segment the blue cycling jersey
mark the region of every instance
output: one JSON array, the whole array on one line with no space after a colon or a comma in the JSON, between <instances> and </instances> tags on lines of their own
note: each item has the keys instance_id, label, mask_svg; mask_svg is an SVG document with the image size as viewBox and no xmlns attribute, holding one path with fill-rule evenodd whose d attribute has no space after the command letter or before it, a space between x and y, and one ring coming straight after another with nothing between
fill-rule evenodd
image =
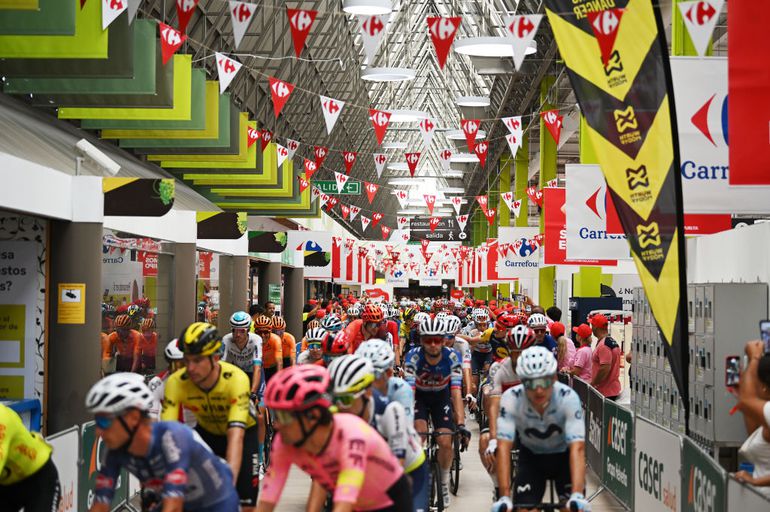
<instances>
[{"instance_id":1,"label":"blue cycling jersey","mask_svg":"<svg viewBox=\"0 0 770 512\"><path fill-rule=\"evenodd\" d=\"M531 406L522 384L517 385L504 392L501 398L497 424L497 438L513 442L518 434L520 443L535 454L548 454L565 452L571 443L585 440L585 427L580 399L574 390L559 382L554 382L551 400L542 416Z\"/></svg>"},{"instance_id":2,"label":"blue cycling jersey","mask_svg":"<svg viewBox=\"0 0 770 512\"><path fill-rule=\"evenodd\" d=\"M442 347L441 358L435 366L427 361L422 347L418 347L407 353L405 364L405 381L414 389L431 392L442 391L448 388L455 389L461 389L462 383L462 367L461 360L455 351L446 347Z\"/></svg>"},{"instance_id":3,"label":"blue cycling jersey","mask_svg":"<svg viewBox=\"0 0 770 512\"><path fill-rule=\"evenodd\" d=\"M543 342L534 344L537 346L541 346L546 348L552 352L556 356L558 356L557 352L558 350L558 344L554 338L550 334L546 334L544 338Z\"/></svg>"},{"instance_id":4,"label":"blue cycling jersey","mask_svg":"<svg viewBox=\"0 0 770 512\"><path fill-rule=\"evenodd\" d=\"M398 402L402 404L406 413L408 422L413 425L414 419L414 392L404 379L397 377L391 377L388 382L388 387L387 396L388 400Z\"/></svg>"},{"instance_id":5,"label":"blue cycling jersey","mask_svg":"<svg viewBox=\"0 0 770 512\"><path fill-rule=\"evenodd\" d=\"M124 450L107 452L105 464L100 469L96 480L95 495L95 502L99 503L110 504L114 494L114 489L122 467L126 469L141 481L143 488L152 489L162 498L184 497L184 511L192 511L214 506L232 498L236 493L229 466L212 452L194 430L184 424L176 422L157 422L152 424L152 436L149 451L145 457L136 457Z\"/></svg>"}]
</instances>

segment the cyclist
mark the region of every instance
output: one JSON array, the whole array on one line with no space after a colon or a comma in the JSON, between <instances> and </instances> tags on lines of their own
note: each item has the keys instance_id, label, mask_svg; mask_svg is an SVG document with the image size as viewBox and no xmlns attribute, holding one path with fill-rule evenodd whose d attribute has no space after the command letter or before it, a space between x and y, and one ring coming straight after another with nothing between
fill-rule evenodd
<instances>
[{"instance_id":1,"label":"cyclist","mask_svg":"<svg viewBox=\"0 0 770 512\"><path fill-rule=\"evenodd\" d=\"M116 372L122 372L135 371L138 367L139 360L134 358L135 349L141 336L139 332L131 328L132 320L127 314L119 314L115 320L115 331L110 334L108 340L110 346L113 347L116 353Z\"/></svg>"},{"instance_id":2,"label":"cyclist","mask_svg":"<svg viewBox=\"0 0 770 512\"><path fill-rule=\"evenodd\" d=\"M431 421L434 431L447 433L454 430L455 424L465 443L470 440L470 432L465 428L464 405L461 391L462 379L461 361L455 352L444 345L446 330L445 322L440 319L429 319L420 326L420 338L421 346L410 351L405 360L405 379L415 391L415 427L418 433L424 436L428 434L428 421ZM445 507L449 506L450 499L448 486L450 469L453 457L451 436L444 435L437 437L438 447L438 461L440 465L442 498Z\"/></svg>"},{"instance_id":3,"label":"cyclist","mask_svg":"<svg viewBox=\"0 0 770 512\"><path fill-rule=\"evenodd\" d=\"M184 356L178 345L178 339L174 338L164 349L164 356L168 364L167 370L165 370L153 377L147 384L153 395L153 403L148 412L149 417L156 421L160 420L161 406L164 396L166 381L170 375L184 367ZM196 426L196 420L194 414L188 409L180 407L177 420L191 427Z\"/></svg>"},{"instance_id":4,"label":"cyclist","mask_svg":"<svg viewBox=\"0 0 770 512\"><path fill-rule=\"evenodd\" d=\"M277 432L272 445L271 463L264 479L257 512L271 512L276 509L288 477L290 466L295 464L312 477L313 482L306 510L321 510L328 493L332 493L333 512L351 512L355 510L403 512L412 509L411 489L403 469L383 438L362 419L350 414L332 414L329 410L331 403L328 393L330 378L327 369L312 365L298 365L279 372L267 385L265 396L266 405L273 411Z\"/></svg>"},{"instance_id":5,"label":"cyclist","mask_svg":"<svg viewBox=\"0 0 770 512\"><path fill-rule=\"evenodd\" d=\"M141 331L141 335L138 339L134 349L134 360L138 362L138 368L144 373L154 373L156 362L156 354L158 339L157 331L155 333L156 325L155 318L149 317L143 319L140 327Z\"/></svg>"},{"instance_id":6,"label":"cyclist","mask_svg":"<svg viewBox=\"0 0 770 512\"><path fill-rule=\"evenodd\" d=\"M231 328L231 332L222 337L224 352L222 360L240 368L249 378L251 393L255 393L260 389L262 360L262 339L256 334L249 332L251 317L244 311L239 311L232 314L229 320Z\"/></svg>"},{"instance_id":7,"label":"cyclist","mask_svg":"<svg viewBox=\"0 0 770 512\"><path fill-rule=\"evenodd\" d=\"M234 476L242 510L251 512L255 505L258 492L259 474L257 422L249 399L250 387L247 375L237 366L219 360L219 351L222 344L216 328L211 324L196 322L187 327L179 337L179 345L184 354L185 368L172 374L167 381L161 415L162 420L176 420L179 405L192 409L198 423L195 430L218 456L225 458Z\"/></svg>"},{"instance_id":8,"label":"cyclist","mask_svg":"<svg viewBox=\"0 0 770 512\"><path fill-rule=\"evenodd\" d=\"M482 375L487 373L489 366L492 362L494 357L490 340L495 329L488 326L490 319L487 310L482 308L475 308L472 314L473 321L465 328L464 333L456 336L466 341L471 345L471 350L472 390L472 394L476 394Z\"/></svg>"},{"instance_id":9,"label":"cyclist","mask_svg":"<svg viewBox=\"0 0 770 512\"><path fill-rule=\"evenodd\" d=\"M405 308L401 314L402 320L399 330L399 339L400 347L407 347L410 342L410 333L413 327L415 316L417 314L417 310L413 307L410 306Z\"/></svg>"},{"instance_id":10,"label":"cyclist","mask_svg":"<svg viewBox=\"0 0 770 512\"><path fill-rule=\"evenodd\" d=\"M428 471L425 462L425 454L422 448L420 439L414 429L413 424L408 421L404 407L398 401L390 401L373 386L375 379L375 370L371 361L365 357L349 354L336 359L329 366L331 381L330 389L334 403L340 412L348 412L360 417L374 427L387 441L392 451L411 478L413 489L414 512L425 512L427 508Z\"/></svg>"},{"instance_id":11,"label":"cyclist","mask_svg":"<svg viewBox=\"0 0 770 512\"><path fill-rule=\"evenodd\" d=\"M352 354L356 350L361 343L371 338L386 339L389 332L387 326L382 310L377 304L367 304L361 313L361 318L353 321L348 325L344 331L349 342Z\"/></svg>"},{"instance_id":12,"label":"cyclist","mask_svg":"<svg viewBox=\"0 0 770 512\"><path fill-rule=\"evenodd\" d=\"M286 367L294 365L296 358L296 340L294 336L286 331L286 323L284 318L280 316L272 316L272 328L273 334L277 336L281 339L282 347L282 367Z\"/></svg>"},{"instance_id":13,"label":"cyclist","mask_svg":"<svg viewBox=\"0 0 770 512\"><path fill-rule=\"evenodd\" d=\"M500 397L504 391L520 383L520 380L515 371L517 361L522 351L533 345L535 338L531 330L525 325L516 325L509 332L507 336L507 348L509 356L491 366L489 376L489 385L482 388L485 411L488 424L482 426L479 441L479 452L481 459L495 486L495 500L500 498L497 477L495 458L497 446L497 418L500 407Z\"/></svg>"},{"instance_id":14,"label":"cyclist","mask_svg":"<svg viewBox=\"0 0 770 512\"><path fill-rule=\"evenodd\" d=\"M266 316L260 316L254 322L256 334L262 339L262 356L264 379L266 384L274 374L281 369L283 364L282 341L280 337L272 333L272 320Z\"/></svg>"},{"instance_id":15,"label":"cyclist","mask_svg":"<svg viewBox=\"0 0 770 512\"><path fill-rule=\"evenodd\" d=\"M476 398L470 392L472 388L471 371L471 349L469 343L463 339L456 337L463 327L461 321L457 316L449 315L445 319L447 332L446 335L446 346L455 350L462 363L463 383L463 388L466 402L471 409L476 404Z\"/></svg>"},{"instance_id":16,"label":"cyclist","mask_svg":"<svg viewBox=\"0 0 770 512\"><path fill-rule=\"evenodd\" d=\"M126 469L141 481L143 510L218 512L238 512L238 497L233 486L231 473L227 465L209 449L195 432L185 425L171 421L152 422L148 414L152 401L152 394L141 376L125 373L116 373L101 380L92 387L86 398L86 408L94 416L98 434L103 440L108 449L104 463L99 470L94 491L94 502L90 512L109 512L114 494L114 489L122 469Z\"/></svg>"},{"instance_id":17,"label":"cyclist","mask_svg":"<svg viewBox=\"0 0 770 512\"><path fill-rule=\"evenodd\" d=\"M558 356L558 344L554 338L549 334L547 334L548 324L548 319L544 314L538 313L532 313L528 320L528 325L533 331L536 338L535 345L544 347L553 352L554 356Z\"/></svg>"},{"instance_id":18,"label":"cyclist","mask_svg":"<svg viewBox=\"0 0 770 512\"><path fill-rule=\"evenodd\" d=\"M7 511L46 512L58 510L61 497L61 487L57 470L51 458L52 448L37 434L27 430L18 414L6 406L0 403L0 505L0 509Z\"/></svg>"},{"instance_id":19,"label":"cyclist","mask_svg":"<svg viewBox=\"0 0 770 512\"><path fill-rule=\"evenodd\" d=\"M326 366L334 359L350 352L350 346L345 331L340 331L335 335L332 333L327 333L327 335L322 341L322 349L324 361Z\"/></svg>"},{"instance_id":20,"label":"cyclist","mask_svg":"<svg viewBox=\"0 0 770 512\"><path fill-rule=\"evenodd\" d=\"M395 355L392 347L385 340L371 339L361 344L355 354L371 361L374 367L375 379L373 385L381 394L386 395L389 401L398 401L404 408L407 416L407 420L410 425L414 425L414 393L411 387L402 378L394 376L394 369Z\"/></svg>"},{"instance_id":21,"label":"cyclist","mask_svg":"<svg viewBox=\"0 0 770 512\"><path fill-rule=\"evenodd\" d=\"M348 325L354 321L360 316L361 312L361 304L355 303L347 309L347 316L346 321Z\"/></svg>"},{"instance_id":22,"label":"cyclist","mask_svg":"<svg viewBox=\"0 0 770 512\"><path fill-rule=\"evenodd\" d=\"M306 334L304 340L306 343L306 350L302 351L298 358L298 364L314 364L324 366L325 364L323 356L323 343L328 334L323 328L317 327L319 328L310 329Z\"/></svg>"},{"instance_id":23,"label":"cyclist","mask_svg":"<svg viewBox=\"0 0 770 512\"><path fill-rule=\"evenodd\" d=\"M521 379L521 383L505 391L500 400L500 410L497 420L497 474L501 498L492 507L492 511L528 510L537 510L536 505L542 500L547 480L554 480L559 500L567 503L564 512L573 508L589 511L591 506L584 497L585 481L585 428L580 400L574 390L556 380L557 362L552 352L543 346L532 346L522 352L517 361L516 373ZM510 454L518 431L520 434L518 440L519 453L513 505L510 496Z\"/></svg>"}]
</instances>

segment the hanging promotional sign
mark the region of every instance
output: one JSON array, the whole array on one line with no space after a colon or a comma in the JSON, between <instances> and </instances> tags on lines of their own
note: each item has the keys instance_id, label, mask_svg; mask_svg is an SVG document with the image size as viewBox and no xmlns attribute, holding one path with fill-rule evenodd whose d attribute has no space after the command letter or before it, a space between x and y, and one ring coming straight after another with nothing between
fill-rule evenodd
<instances>
[{"instance_id":1,"label":"hanging promotional sign","mask_svg":"<svg viewBox=\"0 0 770 512\"><path fill-rule=\"evenodd\" d=\"M302 262L304 269L304 277L307 279L330 279L332 275L332 237L331 233L324 231L289 231L287 234L287 250L295 251L295 262Z\"/></svg>"},{"instance_id":2,"label":"hanging promotional sign","mask_svg":"<svg viewBox=\"0 0 770 512\"><path fill-rule=\"evenodd\" d=\"M466 239L467 235L462 231L454 218L450 217L441 217L433 230L431 230L431 226L430 217L417 217L410 219L410 239L413 241L461 241Z\"/></svg>"},{"instance_id":3,"label":"hanging promotional sign","mask_svg":"<svg viewBox=\"0 0 770 512\"><path fill-rule=\"evenodd\" d=\"M273 77L269 77L268 79L272 102L273 102L275 119L277 119L281 111L294 89L295 85Z\"/></svg>"},{"instance_id":4,"label":"hanging promotional sign","mask_svg":"<svg viewBox=\"0 0 770 512\"><path fill-rule=\"evenodd\" d=\"M394 298L393 285L388 283L378 283L376 284L369 284L361 285L361 291L362 295L366 295L373 303L393 302Z\"/></svg>"},{"instance_id":5,"label":"hanging promotional sign","mask_svg":"<svg viewBox=\"0 0 770 512\"><path fill-rule=\"evenodd\" d=\"M443 70L454 38L463 18L459 17L427 17L428 31L435 50L440 68Z\"/></svg>"},{"instance_id":6,"label":"hanging promotional sign","mask_svg":"<svg viewBox=\"0 0 770 512\"><path fill-rule=\"evenodd\" d=\"M541 254L541 249L535 238L539 233L539 229L534 227L514 227L498 226L498 243L508 244L509 248L505 256L499 257L497 272L501 279L511 279L523 277L539 277L539 261Z\"/></svg>"}]
</instances>

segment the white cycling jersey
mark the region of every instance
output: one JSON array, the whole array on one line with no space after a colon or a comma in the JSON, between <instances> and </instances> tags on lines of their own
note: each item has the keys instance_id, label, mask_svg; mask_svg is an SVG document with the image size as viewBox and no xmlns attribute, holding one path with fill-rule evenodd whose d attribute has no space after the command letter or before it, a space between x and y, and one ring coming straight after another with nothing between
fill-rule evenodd
<instances>
[{"instance_id":1,"label":"white cycling jersey","mask_svg":"<svg viewBox=\"0 0 770 512\"><path fill-rule=\"evenodd\" d=\"M471 369L471 349L470 344L466 341L459 338L455 338L454 343L452 348L459 352L460 357L463 369Z\"/></svg>"},{"instance_id":2,"label":"white cycling jersey","mask_svg":"<svg viewBox=\"0 0 770 512\"><path fill-rule=\"evenodd\" d=\"M249 339L242 349L238 348L233 339L232 332L223 337L222 341L224 350L223 361L233 364L248 374L254 373L254 365L262 364L262 340L259 335L252 333L248 333Z\"/></svg>"},{"instance_id":3,"label":"white cycling jersey","mask_svg":"<svg viewBox=\"0 0 770 512\"><path fill-rule=\"evenodd\" d=\"M580 399L573 389L559 382L554 382L551 400L542 416L531 406L522 384L517 385L504 392L501 398L499 414L497 420L497 438L503 440L514 442L518 431L519 442L535 454L561 453L567 451L569 444L585 440L585 427Z\"/></svg>"},{"instance_id":4,"label":"white cycling jersey","mask_svg":"<svg viewBox=\"0 0 770 512\"><path fill-rule=\"evenodd\" d=\"M390 401L383 395L374 389L373 398L369 404L371 423L386 440L395 456L400 459L404 459L404 469L407 473L412 471L421 465L425 459L419 434L415 430L412 423L407 420L407 416L403 406L398 401Z\"/></svg>"},{"instance_id":5,"label":"white cycling jersey","mask_svg":"<svg viewBox=\"0 0 770 512\"><path fill-rule=\"evenodd\" d=\"M516 374L512 365L509 356L501 361L493 363L490 367L489 371L489 375L492 385L490 392L490 396L498 396L510 388L519 384L521 380Z\"/></svg>"}]
</instances>

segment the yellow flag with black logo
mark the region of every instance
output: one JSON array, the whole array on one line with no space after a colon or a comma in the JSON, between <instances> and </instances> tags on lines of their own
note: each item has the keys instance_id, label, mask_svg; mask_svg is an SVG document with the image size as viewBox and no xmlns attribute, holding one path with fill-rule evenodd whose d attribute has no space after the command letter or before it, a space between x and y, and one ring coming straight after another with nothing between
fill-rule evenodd
<instances>
[{"instance_id":1,"label":"yellow flag with black logo","mask_svg":"<svg viewBox=\"0 0 770 512\"><path fill-rule=\"evenodd\" d=\"M546 12L587 125L587 134L593 144L624 230L653 313L666 344L666 351L684 406L688 405L686 307L686 289L680 168L667 47L658 8L649 0L546 0Z\"/></svg>"}]
</instances>

